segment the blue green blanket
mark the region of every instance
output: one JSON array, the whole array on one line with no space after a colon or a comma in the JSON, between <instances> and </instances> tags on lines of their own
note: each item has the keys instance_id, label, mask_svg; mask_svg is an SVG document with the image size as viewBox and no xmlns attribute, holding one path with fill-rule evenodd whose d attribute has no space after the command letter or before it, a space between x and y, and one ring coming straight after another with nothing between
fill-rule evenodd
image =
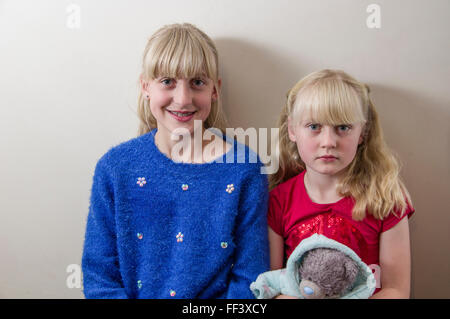
<instances>
[{"instance_id":1,"label":"blue green blanket","mask_svg":"<svg viewBox=\"0 0 450 319\"><path fill-rule=\"evenodd\" d=\"M270 299L282 294L297 297L304 300L299 288L299 284L301 280L298 269L306 252L316 248L331 248L339 250L346 254L358 264L360 269L356 279L350 291L339 298L344 299L368 299L373 293L376 286L376 281L374 275L371 270L359 257L352 249L336 241L319 234L315 234L302 241L293 252L287 261L286 268L265 272L259 275L256 280L249 287L257 299Z\"/></svg>"}]
</instances>

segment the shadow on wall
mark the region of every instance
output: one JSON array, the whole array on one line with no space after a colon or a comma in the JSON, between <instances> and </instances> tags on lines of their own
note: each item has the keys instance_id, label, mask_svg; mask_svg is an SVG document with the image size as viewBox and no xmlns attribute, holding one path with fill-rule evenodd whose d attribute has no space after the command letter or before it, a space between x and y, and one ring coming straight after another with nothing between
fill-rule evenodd
<instances>
[{"instance_id":1,"label":"shadow on wall","mask_svg":"<svg viewBox=\"0 0 450 319\"><path fill-rule=\"evenodd\" d=\"M369 83L371 90L371 97L379 114L381 123L387 143L398 157L402 165L401 175L411 195L416 212L411 219L410 224L412 251L412 290L414 298L450 298L450 287L446 283L450 277L450 255L448 247L450 240L448 229L450 222L448 194L450 187L450 112L447 101L429 96L423 96L411 91L407 91L401 88L388 87Z\"/></svg>"},{"instance_id":2,"label":"shadow on wall","mask_svg":"<svg viewBox=\"0 0 450 319\"><path fill-rule=\"evenodd\" d=\"M214 40L218 49L221 68L220 71L222 79L222 98L223 106L231 127L253 128L271 128L276 126L280 110L284 104L287 91L304 75L302 70L289 68L288 59L279 52L262 45L236 39L226 38L218 38Z\"/></svg>"}]
</instances>

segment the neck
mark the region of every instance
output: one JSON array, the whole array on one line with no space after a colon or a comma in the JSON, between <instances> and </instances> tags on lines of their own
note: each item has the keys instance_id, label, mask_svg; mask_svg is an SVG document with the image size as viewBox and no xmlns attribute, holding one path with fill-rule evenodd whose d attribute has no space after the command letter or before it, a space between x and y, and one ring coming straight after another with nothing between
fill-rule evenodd
<instances>
[{"instance_id":1,"label":"neck","mask_svg":"<svg viewBox=\"0 0 450 319\"><path fill-rule=\"evenodd\" d=\"M155 143L158 149L169 158L177 162L190 163L202 163L211 162L221 155L228 151L231 146L215 135L211 140L207 140L203 139L205 129L200 130L189 135L177 136L175 134L173 140L172 137L171 132L167 132L158 130L155 136Z\"/></svg>"},{"instance_id":2,"label":"neck","mask_svg":"<svg viewBox=\"0 0 450 319\"><path fill-rule=\"evenodd\" d=\"M314 202L322 204L329 203L334 203L342 198L337 191L337 187L341 177L340 175L330 175L318 173L310 169L305 172L304 178L304 182L305 188L309 196Z\"/></svg>"}]
</instances>

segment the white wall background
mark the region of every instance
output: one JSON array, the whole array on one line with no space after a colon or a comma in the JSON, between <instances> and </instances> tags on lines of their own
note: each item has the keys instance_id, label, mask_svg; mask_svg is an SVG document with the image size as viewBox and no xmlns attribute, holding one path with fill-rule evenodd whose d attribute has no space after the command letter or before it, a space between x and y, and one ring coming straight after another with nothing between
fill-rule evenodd
<instances>
[{"instance_id":1,"label":"white wall background","mask_svg":"<svg viewBox=\"0 0 450 319\"><path fill-rule=\"evenodd\" d=\"M66 267L71 264L80 264L93 170L97 160L112 146L136 136L138 121L136 115L137 83L142 52L149 36L162 25L177 22L192 22L215 39L221 57L224 105L232 127L274 127L287 90L300 78L313 71L325 68L341 68L371 86L373 99L379 111L388 144L397 152L403 163L402 175L413 197L416 213L410 222L413 250L413 298L450 298L449 200L450 178L450 95L449 91L450 73L450 0L392 0L275 0L185 0L155 1L151 0L117 1L7 0L0 4L0 298L83 298L80 288L68 288ZM381 7L381 29L368 29L366 8L374 2ZM76 13L70 6L71 2L79 6L79 28L70 28L76 25Z\"/></svg>"}]
</instances>

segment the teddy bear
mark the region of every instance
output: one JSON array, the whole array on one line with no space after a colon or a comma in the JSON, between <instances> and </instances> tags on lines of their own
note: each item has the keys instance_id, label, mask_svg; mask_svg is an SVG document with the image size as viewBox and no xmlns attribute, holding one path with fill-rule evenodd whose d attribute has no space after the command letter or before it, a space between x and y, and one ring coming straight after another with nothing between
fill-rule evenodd
<instances>
[{"instance_id":1,"label":"teddy bear","mask_svg":"<svg viewBox=\"0 0 450 319\"><path fill-rule=\"evenodd\" d=\"M354 282L359 271L359 268L355 261L342 252L335 249L327 248L316 248L306 253L301 263L298 271L301 279L300 284L300 292L305 299L337 298L345 294L351 287Z\"/></svg>"},{"instance_id":2,"label":"teddy bear","mask_svg":"<svg viewBox=\"0 0 450 319\"><path fill-rule=\"evenodd\" d=\"M256 299L270 299L282 294L304 299L333 298L350 299L367 299L375 292L376 280L371 270L352 249L341 243L320 234L314 234L300 242L288 258L285 268L265 272L261 274L249 286Z\"/></svg>"}]
</instances>

